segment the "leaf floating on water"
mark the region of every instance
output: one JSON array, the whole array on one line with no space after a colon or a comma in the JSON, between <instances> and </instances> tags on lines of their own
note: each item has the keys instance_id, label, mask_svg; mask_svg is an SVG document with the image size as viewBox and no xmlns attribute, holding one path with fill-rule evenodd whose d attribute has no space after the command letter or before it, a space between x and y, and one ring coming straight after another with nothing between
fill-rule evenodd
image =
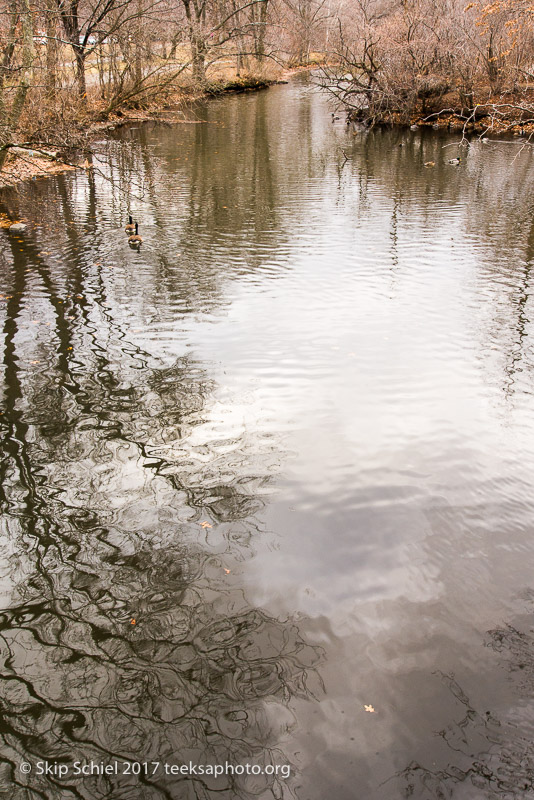
<instances>
[{"instance_id":1,"label":"leaf floating on water","mask_svg":"<svg viewBox=\"0 0 534 800\"><path fill-rule=\"evenodd\" d=\"M367 705L367 703L364 707L365 711L371 713L376 713L374 707L371 705Z\"/></svg>"},{"instance_id":2,"label":"leaf floating on water","mask_svg":"<svg viewBox=\"0 0 534 800\"><path fill-rule=\"evenodd\" d=\"M224 568L224 572L227 574L230 574L231 570Z\"/></svg>"},{"instance_id":3,"label":"leaf floating on water","mask_svg":"<svg viewBox=\"0 0 534 800\"><path fill-rule=\"evenodd\" d=\"M212 525L209 523L205 521L201 523L201 527L204 529L208 528L212 528Z\"/></svg>"},{"instance_id":4,"label":"leaf floating on water","mask_svg":"<svg viewBox=\"0 0 534 800\"><path fill-rule=\"evenodd\" d=\"M131 624L134 625L136 624L136 621L133 617L131 620Z\"/></svg>"}]
</instances>

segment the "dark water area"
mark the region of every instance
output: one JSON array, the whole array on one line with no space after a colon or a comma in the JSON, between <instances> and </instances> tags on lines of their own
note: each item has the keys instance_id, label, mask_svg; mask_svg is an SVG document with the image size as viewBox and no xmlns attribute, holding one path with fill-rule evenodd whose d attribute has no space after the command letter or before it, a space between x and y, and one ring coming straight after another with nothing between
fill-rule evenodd
<instances>
[{"instance_id":1,"label":"dark water area","mask_svg":"<svg viewBox=\"0 0 534 800\"><path fill-rule=\"evenodd\" d=\"M220 98L191 110L185 124L133 127L98 145L95 171L33 182L3 196L0 210L29 222L23 235L0 231L1 398L0 701L0 798L67 800L231 800L328 800L534 798L534 457L533 336L534 182L531 152L514 142L472 142L459 167L447 164L458 152L457 139L436 132L356 131L333 119L327 100L303 77L261 93ZM214 776L164 771L188 765L253 765L254 771ZM130 209L145 240L140 250L129 249L123 229ZM119 774L75 775L73 763L119 765ZM40 763L68 769L40 775Z\"/></svg>"}]
</instances>

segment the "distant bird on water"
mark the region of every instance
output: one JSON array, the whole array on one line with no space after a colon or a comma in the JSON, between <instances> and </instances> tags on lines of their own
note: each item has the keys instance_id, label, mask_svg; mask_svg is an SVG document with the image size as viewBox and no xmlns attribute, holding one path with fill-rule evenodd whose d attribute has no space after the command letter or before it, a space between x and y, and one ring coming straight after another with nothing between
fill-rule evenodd
<instances>
[{"instance_id":1,"label":"distant bird on water","mask_svg":"<svg viewBox=\"0 0 534 800\"><path fill-rule=\"evenodd\" d=\"M461 158L459 157L457 158L449 159L448 162L451 165L459 165L461 162Z\"/></svg>"},{"instance_id":2,"label":"distant bird on water","mask_svg":"<svg viewBox=\"0 0 534 800\"><path fill-rule=\"evenodd\" d=\"M139 245L143 242L143 238L139 235L138 230L138 224L136 221L135 226L135 233L128 238L128 243L131 244L135 245Z\"/></svg>"},{"instance_id":3,"label":"distant bird on water","mask_svg":"<svg viewBox=\"0 0 534 800\"><path fill-rule=\"evenodd\" d=\"M130 233L134 231L135 230L135 226L133 222L133 219L131 215L129 215L129 222L125 227L125 232Z\"/></svg>"}]
</instances>

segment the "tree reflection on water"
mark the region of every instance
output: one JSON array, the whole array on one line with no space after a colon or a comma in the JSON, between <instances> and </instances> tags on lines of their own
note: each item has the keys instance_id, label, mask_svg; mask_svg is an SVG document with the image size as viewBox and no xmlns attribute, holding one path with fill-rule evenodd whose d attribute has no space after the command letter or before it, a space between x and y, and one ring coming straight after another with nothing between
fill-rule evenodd
<instances>
[{"instance_id":1,"label":"tree reflection on water","mask_svg":"<svg viewBox=\"0 0 534 800\"><path fill-rule=\"evenodd\" d=\"M476 798L492 800L518 800L532 797L534 792L534 762L531 737L526 735L520 723L524 722L520 705L515 709L520 724L508 714L504 718L489 710L477 708L475 703L465 692L453 675L437 672L436 676L455 699L459 712L459 719L452 721L445 729L436 732L446 746L450 759L446 766L430 766L413 761L397 777L401 778L403 787L402 796L406 798L430 798L437 800ZM519 673L522 692L532 692L532 676L534 671L532 656L534 650L532 636L509 626L488 632L487 646L505 655L505 663L515 682Z\"/></svg>"},{"instance_id":2,"label":"tree reflection on water","mask_svg":"<svg viewBox=\"0 0 534 800\"><path fill-rule=\"evenodd\" d=\"M155 368L107 312L105 293L96 271L88 277L74 259L64 287L60 288L30 235L22 248L12 243L12 265L4 328L4 401L2 417L2 527L8 554L3 569L8 597L1 618L2 672L0 677L4 763L0 775L0 796L19 798L132 798L293 797L292 784L274 776L194 777L181 775L64 777L20 774L19 763L129 760L205 764L288 764L282 741L295 722L288 703L294 695L309 696L309 682L321 653L306 643L292 620L280 620L250 606L225 560L244 561L258 522L269 474L251 470L246 432L231 441L207 437L200 444L189 441L192 433L204 424L215 386L202 365L185 356L170 367ZM37 274L41 284L38 354L28 353L34 345L25 338L31 294L28 263Z\"/></svg>"}]
</instances>

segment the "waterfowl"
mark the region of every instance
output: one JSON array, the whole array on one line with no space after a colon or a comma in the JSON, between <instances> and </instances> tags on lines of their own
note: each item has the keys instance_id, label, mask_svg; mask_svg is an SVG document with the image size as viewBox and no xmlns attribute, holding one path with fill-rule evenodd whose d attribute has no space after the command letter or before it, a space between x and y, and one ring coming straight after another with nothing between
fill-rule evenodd
<instances>
[{"instance_id":1,"label":"waterfowl","mask_svg":"<svg viewBox=\"0 0 534 800\"><path fill-rule=\"evenodd\" d=\"M457 158L449 159L448 162L451 165L459 165L461 162L461 158L459 157Z\"/></svg>"},{"instance_id":2,"label":"waterfowl","mask_svg":"<svg viewBox=\"0 0 534 800\"><path fill-rule=\"evenodd\" d=\"M131 215L129 215L129 222L125 227L125 232L132 232L135 230L135 226L133 222L133 219Z\"/></svg>"},{"instance_id":3,"label":"waterfowl","mask_svg":"<svg viewBox=\"0 0 534 800\"><path fill-rule=\"evenodd\" d=\"M143 238L139 235L138 230L138 224L136 221L135 226L135 233L128 238L128 243L133 244L135 245L140 244L143 242Z\"/></svg>"}]
</instances>

